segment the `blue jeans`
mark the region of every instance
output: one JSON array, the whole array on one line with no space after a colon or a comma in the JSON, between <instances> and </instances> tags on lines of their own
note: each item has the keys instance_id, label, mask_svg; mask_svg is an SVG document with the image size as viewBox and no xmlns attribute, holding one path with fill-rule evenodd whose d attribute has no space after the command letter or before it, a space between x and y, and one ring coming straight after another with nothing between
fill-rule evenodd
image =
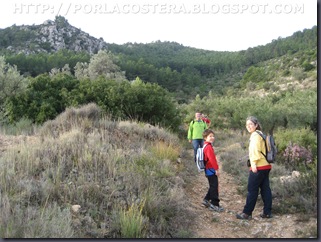
<instances>
[{"instance_id":1,"label":"blue jeans","mask_svg":"<svg viewBox=\"0 0 321 242\"><path fill-rule=\"evenodd\" d=\"M259 190L260 189L261 196L264 204L263 213L267 215L271 215L272 205L272 196L270 187L269 176L270 170L258 170L257 173L250 172L248 179L248 192L245 207L244 205L243 213L245 213L249 215L252 215L252 213L255 207L257 201Z\"/></svg>"},{"instance_id":2,"label":"blue jeans","mask_svg":"<svg viewBox=\"0 0 321 242\"><path fill-rule=\"evenodd\" d=\"M194 162L196 162L196 159L197 149L203 147L204 141L204 139L194 139L192 140L192 144L194 151Z\"/></svg>"}]
</instances>

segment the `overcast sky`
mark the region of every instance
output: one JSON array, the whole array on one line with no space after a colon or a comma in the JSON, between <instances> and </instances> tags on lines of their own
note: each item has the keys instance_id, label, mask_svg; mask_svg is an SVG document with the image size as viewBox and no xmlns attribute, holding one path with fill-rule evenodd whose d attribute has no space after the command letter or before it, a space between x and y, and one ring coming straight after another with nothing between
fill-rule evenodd
<instances>
[{"instance_id":1,"label":"overcast sky","mask_svg":"<svg viewBox=\"0 0 321 242\"><path fill-rule=\"evenodd\" d=\"M66 18L70 24L84 31L97 38L101 37L108 43L122 44L127 42L148 43L155 41L173 41L188 46L207 50L228 51L237 51L260 45L264 45L279 37L287 37L298 31L311 28L317 24L317 0L296 0L286 1L264 0L76 0L65 0L61 1L45 0L14 0L12 1L1 1L0 14L0 29L14 25L25 25L40 24L49 19L53 21L56 15L60 15Z\"/></svg>"}]
</instances>

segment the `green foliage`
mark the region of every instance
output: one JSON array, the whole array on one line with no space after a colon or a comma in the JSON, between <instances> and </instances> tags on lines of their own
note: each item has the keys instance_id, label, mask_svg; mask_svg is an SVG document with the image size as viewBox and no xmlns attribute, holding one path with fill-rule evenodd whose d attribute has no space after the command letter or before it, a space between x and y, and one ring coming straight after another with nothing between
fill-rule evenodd
<instances>
[{"instance_id":1,"label":"green foliage","mask_svg":"<svg viewBox=\"0 0 321 242\"><path fill-rule=\"evenodd\" d=\"M177 111L175 103L171 96L167 91L156 84L144 83L138 78L132 82L130 88L126 89L125 88L124 99L127 102L123 106L126 111L125 112L126 116L136 119L139 121L145 121L162 126L168 127L174 130L177 128L181 121L179 114Z\"/></svg>"},{"instance_id":2,"label":"green foliage","mask_svg":"<svg viewBox=\"0 0 321 242\"><path fill-rule=\"evenodd\" d=\"M284 73L288 69L287 75L291 74L295 79L302 80L310 74L302 69L302 65L309 69L308 64L315 66L316 49L315 44L316 27L310 30L305 30L285 39L280 38L265 46L258 47L235 53L207 51L184 47L176 43L159 41L146 45L129 43L122 46L111 44L110 49L113 53L103 51L93 56L89 61L89 55L62 50L54 54L48 54L8 56L12 60L19 62L18 66L28 66L22 73L28 72L32 75L39 73L52 71L51 75L56 73L66 65L70 65L71 75L75 69L75 76L79 79L74 88L59 89L47 95L42 95L43 103L38 97L36 101L29 101L26 116L22 102L13 97L7 105L10 121L17 121L23 116L40 123L55 116L68 106L75 106L95 102L116 118L129 118L167 126L176 129L182 119L176 109L176 105L167 90L176 94L176 100L180 103L186 103L193 97L197 96L200 101L194 101L182 112L190 116L197 109L212 116L215 126L224 128L228 127L235 128L241 127L245 115L256 115L260 117L266 131L272 132L278 126L289 128L300 126L310 127L313 131L317 131L316 109L312 108L316 103L316 91L311 89L311 95L304 91L302 95L293 90L282 92L278 84L273 81L279 77L276 73ZM243 82L249 90L262 88L277 94L263 98L251 98L247 96L238 100L230 95L242 96L239 91ZM130 80L134 80L130 86L126 81L117 83L111 80L120 80L124 78L122 70L126 72L126 77ZM21 96L24 101L32 100L31 91L26 97ZM281 59L271 60L271 58L282 55ZM229 94L225 98L220 95L225 92ZM233 85L235 89L229 88L223 89L229 85ZM58 95L63 101L57 101ZM138 83L137 77L143 81ZM52 102L59 105L49 105ZM183 118L190 121L190 117ZM240 84L234 83L241 80Z\"/></svg>"},{"instance_id":3,"label":"green foliage","mask_svg":"<svg viewBox=\"0 0 321 242\"><path fill-rule=\"evenodd\" d=\"M180 153L180 151L176 145L177 144L168 144L160 142L154 146L151 151L152 151L155 156L159 159L164 160L168 160L174 162L176 162L176 160Z\"/></svg>"},{"instance_id":4,"label":"green foliage","mask_svg":"<svg viewBox=\"0 0 321 242\"><path fill-rule=\"evenodd\" d=\"M89 54L81 51L77 52L64 49L62 49L53 53L46 53L32 54L28 55L21 53L16 55L10 54L6 55L6 60L9 64L17 66L17 70L21 73L25 75L30 75L35 77L41 74L48 73L54 68L63 68L67 63L72 70L76 66L77 62L88 62L90 58Z\"/></svg>"},{"instance_id":5,"label":"green foliage","mask_svg":"<svg viewBox=\"0 0 321 242\"><path fill-rule=\"evenodd\" d=\"M56 16L55 18L55 22L58 28L63 28L67 26L68 24L67 18L66 20L64 17L60 16Z\"/></svg>"},{"instance_id":6,"label":"green foliage","mask_svg":"<svg viewBox=\"0 0 321 242\"><path fill-rule=\"evenodd\" d=\"M289 168L293 170L298 169L302 166L304 166L313 160L317 155L317 138L313 131L308 128L304 128L290 129L279 128L275 134L275 138L277 143L278 149L278 153L277 158L278 162L285 165Z\"/></svg>"},{"instance_id":7,"label":"green foliage","mask_svg":"<svg viewBox=\"0 0 321 242\"><path fill-rule=\"evenodd\" d=\"M125 79L125 77L118 66L114 63L115 59L114 55L109 52L101 50L99 52L91 57L88 67L88 77L92 80L97 79L97 77L102 76L106 78L106 79L123 80ZM86 78L86 75L85 77L82 78Z\"/></svg>"},{"instance_id":8,"label":"green foliage","mask_svg":"<svg viewBox=\"0 0 321 242\"><path fill-rule=\"evenodd\" d=\"M249 69L250 71L244 81L243 86L250 81L254 83L270 81L274 76L275 68L284 68L284 65L279 67L276 66L268 72L262 67L257 66L259 63L291 53L292 55L303 50L311 50L311 53L305 53L303 58L316 58L314 50L317 45L317 30L316 26L311 29L306 29L302 32L296 32L291 37L277 39L266 45L248 49L244 51L234 52L228 52L208 51L191 48L187 48L177 43L171 42L162 42L158 41L148 44L143 44L129 43L122 45L110 44L108 49L112 52L121 56L119 65L126 73L127 79L131 80L138 76L148 82L155 82L172 92L175 92L180 100L184 102L189 101L190 97L194 97L198 94L204 96L210 90L217 94L221 94L225 87L232 86L240 80L239 75ZM171 77L171 82L164 82L164 78L158 78L168 76L168 69L165 67L169 67L175 78Z\"/></svg>"},{"instance_id":9,"label":"green foliage","mask_svg":"<svg viewBox=\"0 0 321 242\"><path fill-rule=\"evenodd\" d=\"M13 124L9 124L9 123L1 125L1 132L8 135L31 135L33 134L36 127L31 120L25 118L21 118L21 119Z\"/></svg>"},{"instance_id":10,"label":"green foliage","mask_svg":"<svg viewBox=\"0 0 321 242\"><path fill-rule=\"evenodd\" d=\"M129 207L127 211L125 211L121 207L119 214L120 225L121 231L120 230L121 236L121 238L145 238L144 229L144 218L142 214L142 209L143 211L145 201L142 201L139 205L133 204Z\"/></svg>"},{"instance_id":11,"label":"green foliage","mask_svg":"<svg viewBox=\"0 0 321 242\"><path fill-rule=\"evenodd\" d=\"M23 29L21 29L15 25L11 26L13 27L2 29L0 29L0 37L1 35L0 42L0 48L7 48L8 46L12 46L19 47L21 44L22 43L27 41L35 36L35 34L34 32Z\"/></svg>"},{"instance_id":12,"label":"green foliage","mask_svg":"<svg viewBox=\"0 0 321 242\"><path fill-rule=\"evenodd\" d=\"M315 66L310 63L309 64L306 60L302 65L302 66L304 70L305 71L309 71L315 68Z\"/></svg>"},{"instance_id":13,"label":"green foliage","mask_svg":"<svg viewBox=\"0 0 321 242\"><path fill-rule=\"evenodd\" d=\"M61 73L50 77L47 73L31 79L30 83L26 91L9 99L6 107L9 120L15 122L23 117L31 120L36 123L42 123L49 119L53 119L59 114L63 112L67 107L87 104L92 102L96 103L103 108L103 110L113 116L114 118L131 119L148 122L153 125L158 125L167 127L175 131L181 122L181 118L177 112L176 106L171 96L167 91L156 84L144 83L138 78L133 82L123 81L107 80L102 77L92 81L84 80L77 80L72 76Z\"/></svg>"},{"instance_id":14,"label":"green foliage","mask_svg":"<svg viewBox=\"0 0 321 242\"><path fill-rule=\"evenodd\" d=\"M274 102L274 107L276 111L275 115L279 115L279 125L277 126L282 126L286 128L295 128L302 127L309 128L315 132L317 129L317 93L315 89L310 90L306 90L290 92L287 92L278 96L279 100Z\"/></svg>"},{"instance_id":15,"label":"green foliage","mask_svg":"<svg viewBox=\"0 0 321 242\"><path fill-rule=\"evenodd\" d=\"M277 127L292 128L309 128L315 132L317 129L317 111L316 107L317 99L317 91L312 89L311 90L307 90L288 92L283 92L264 97L252 96L242 97L232 96L219 97L215 96L205 97L202 100L198 95L192 103L184 107L185 111L182 113L186 113L185 122L189 121L196 108L200 108L201 112L205 109L215 128L226 128L239 129L244 127L246 117L252 115L257 116L261 123L264 132L272 133Z\"/></svg>"},{"instance_id":16,"label":"green foliage","mask_svg":"<svg viewBox=\"0 0 321 242\"><path fill-rule=\"evenodd\" d=\"M304 73L315 69L317 38L317 27L315 27L294 33L291 37L279 38L264 46L260 46L237 52L229 52L209 51L186 47L174 42L164 42L158 41L147 44L127 43L123 45L109 44L107 49L118 59L113 63L119 66L122 72L116 72L120 74L124 72L127 79L132 80L139 77L146 82L155 83L175 94L178 103L186 103L198 94L204 97L210 90L217 95L223 95L227 87L237 86L241 79L243 89L248 82L250 89L260 88L267 81L272 81L277 70L284 70L297 59L296 68L302 68ZM61 68L68 63L72 71L77 63L89 63L89 54L84 52L75 52L67 50L60 50L56 53L47 54L43 53L31 55L20 54L15 55L6 49L11 40L20 38L14 38L18 32L23 35L19 27L10 29L0 30L0 36L3 40L2 51L10 64L15 65L22 74L35 77L56 68ZM288 60L277 63L267 70L262 63L271 59L296 55L293 60ZM58 28L63 27L69 23L65 18L59 16L55 20ZM46 50L50 50L49 44L42 44ZM74 41L65 36L65 43ZM24 46L24 41L19 43ZM304 74L299 77L304 79ZM36 25L33 31L37 31ZM246 74L242 80L243 73ZM35 44L34 49L38 49Z\"/></svg>"},{"instance_id":17,"label":"green foliage","mask_svg":"<svg viewBox=\"0 0 321 242\"><path fill-rule=\"evenodd\" d=\"M129 119L148 122L154 125L160 125L175 130L180 123L180 118L177 113L176 106L172 98L168 92L156 84L144 83L139 79L137 79L131 83L127 81L118 82L101 78L100 79L89 82L85 80L80 82L79 89L73 91L73 95L72 105L80 105L91 102L94 102L101 106L104 110L116 118Z\"/></svg>"},{"instance_id":18,"label":"green foliage","mask_svg":"<svg viewBox=\"0 0 321 242\"><path fill-rule=\"evenodd\" d=\"M275 135L278 140L280 140L278 143L278 149L283 150L285 149L290 142L294 142L299 145L306 147L313 146L311 147L316 153L317 149L317 140L315 134L311 130L307 128L294 129L288 130L283 128L279 128L275 134Z\"/></svg>"},{"instance_id":19,"label":"green foliage","mask_svg":"<svg viewBox=\"0 0 321 242\"><path fill-rule=\"evenodd\" d=\"M16 67L17 66L12 66L9 64L7 64L4 57L0 56L0 91L1 89L0 96L0 121L1 121L5 118L4 115L4 111L5 105L8 100L8 99L20 94L20 93L24 91L27 85L27 81L24 77L20 75Z\"/></svg>"},{"instance_id":20,"label":"green foliage","mask_svg":"<svg viewBox=\"0 0 321 242\"><path fill-rule=\"evenodd\" d=\"M257 84L251 81L250 81L246 83L246 89L250 90L251 91L256 89L257 85Z\"/></svg>"},{"instance_id":21,"label":"green foliage","mask_svg":"<svg viewBox=\"0 0 321 242\"><path fill-rule=\"evenodd\" d=\"M242 79L241 84L242 86L246 86L246 84L250 82L255 83L256 83L267 80L266 79L266 75L267 76L265 72L264 68L260 67L257 67L251 66L246 72L243 77L243 81Z\"/></svg>"},{"instance_id":22,"label":"green foliage","mask_svg":"<svg viewBox=\"0 0 321 242\"><path fill-rule=\"evenodd\" d=\"M64 111L69 104L69 98L68 94L70 91L75 89L78 82L71 76L63 74L54 76L52 78L47 74L43 74L31 80L25 92L12 97L8 100L7 109L9 119L13 122L18 120L23 117L31 120L37 123L42 123L49 119L53 119L60 113Z\"/></svg>"},{"instance_id":23,"label":"green foliage","mask_svg":"<svg viewBox=\"0 0 321 242\"><path fill-rule=\"evenodd\" d=\"M306 78L307 75L304 72L301 68L297 68L292 70L292 74L294 78L300 81Z\"/></svg>"}]
</instances>

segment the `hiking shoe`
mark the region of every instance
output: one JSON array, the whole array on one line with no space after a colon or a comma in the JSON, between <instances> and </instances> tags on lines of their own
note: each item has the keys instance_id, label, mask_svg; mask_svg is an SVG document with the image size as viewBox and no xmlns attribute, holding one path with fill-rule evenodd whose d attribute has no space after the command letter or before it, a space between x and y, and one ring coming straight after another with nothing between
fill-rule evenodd
<instances>
[{"instance_id":1,"label":"hiking shoe","mask_svg":"<svg viewBox=\"0 0 321 242\"><path fill-rule=\"evenodd\" d=\"M224 210L224 208L220 206L216 206L212 204L210 204L209 209L213 211L219 212L223 212Z\"/></svg>"},{"instance_id":2,"label":"hiking shoe","mask_svg":"<svg viewBox=\"0 0 321 242\"><path fill-rule=\"evenodd\" d=\"M253 217L250 215L248 215L244 213L239 213L241 214L237 214L236 217L238 219L249 220Z\"/></svg>"},{"instance_id":3,"label":"hiking shoe","mask_svg":"<svg viewBox=\"0 0 321 242\"><path fill-rule=\"evenodd\" d=\"M261 216L259 217L264 218L271 218L274 216L271 214L268 215L263 213L259 215Z\"/></svg>"},{"instance_id":4,"label":"hiking shoe","mask_svg":"<svg viewBox=\"0 0 321 242\"><path fill-rule=\"evenodd\" d=\"M204 207L209 207L210 205L210 201L206 199L205 199L202 201L202 205L206 206Z\"/></svg>"}]
</instances>

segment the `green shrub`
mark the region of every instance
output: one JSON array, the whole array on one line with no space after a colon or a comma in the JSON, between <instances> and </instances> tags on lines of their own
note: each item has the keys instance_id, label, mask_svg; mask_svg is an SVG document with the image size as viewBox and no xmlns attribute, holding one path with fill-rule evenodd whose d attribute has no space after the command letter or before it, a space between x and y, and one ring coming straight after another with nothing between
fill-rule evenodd
<instances>
[{"instance_id":1,"label":"green shrub","mask_svg":"<svg viewBox=\"0 0 321 242\"><path fill-rule=\"evenodd\" d=\"M287 69L283 71L282 74L283 77L289 76L291 74L290 70Z\"/></svg>"},{"instance_id":2,"label":"green shrub","mask_svg":"<svg viewBox=\"0 0 321 242\"><path fill-rule=\"evenodd\" d=\"M315 68L315 66L306 61L302 64L302 66L304 70L305 72L306 70L306 72L311 70Z\"/></svg>"},{"instance_id":3,"label":"green shrub","mask_svg":"<svg viewBox=\"0 0 321 242\"><path fill-rule=\"evenodd\" d=\"M307 75L301 68L297 68L292 70L292 74L295 79L300 81L306 78L307 76Z\"/></svg>"},{"instance_id":4,"label":"green shrub","mask_svg":"<svg viewBox=\"0 0 321 242\"><path fill-rule=\"evenodd\" d=\"M142 212L144 205L144 200L138 204L133 204L127 209L129 210L124 210L122 207L119 212L120 228L121 238L145 238L144 223L144 218L142 214Z\"/></svg>"},{"instance_id":5,"label":"green shrub","mask_svg":"<svg viewBox=\"0 0 321 242\"><path fill-rule=\"evenodd\" d=\"M279 128L274 135L278 149L278 153L277 158L280 163L288 163L290 158L293 160L303 161L301 162L305 163L317 156L316 155L317 151L317 139L313 131L308 128L288 129ZM296 152L294 152L294 147L298 147ZM291 157L295 154L300 157ZM311 152L311 155L308 153Z\"/></svg>"},{"instance_id":6,"label":"green shrub","mask_svg":"<svg viewBox=\"0 0 321 242\"><path fill-rule=\"evenodd\" d=\"M32 123L32 121L26 118L21 118L20 120L13 124L7 124L1 125L1 131L3 134L12 135L30 135L34 134L35 130L37 127L36 125Z\"/></svg>"},{"instance_id":7,"label":"green shrub","mask_svg":"<svg viewBox=\"0 0 321 242\"><path fill-rule=\"evenodd\" d=\"M272 84L270 87L270 89L274 92L276 92L280 90L280 87L278 85Z\"/></svg>"},{"instance_id":8,"label":"green shrub","mask_svg":"<svg viewBox=\"0 0 321 242\"><path fill-rule=\"evenodd\" d=\"M314 132L309 128L299 128L297 129L288 129L286 130L282 129L278 130L276 135L281 142L280 145L280 149L283 150L289 143L290 142L297 144L306 148L310 147L314 155L316 155L317 149L317 138Z\"/></svg>"},{"instance_id":9,"label":"green shrub","mask_svg":"<svg viewBox=\"0 0 321 242\"><path fill-rule=\"evenodd\" d=\"M272 83L267 82L266 81L263 85L264 90L268 91L269 90L271 89Z\"/></svg>"}]
</instances>

